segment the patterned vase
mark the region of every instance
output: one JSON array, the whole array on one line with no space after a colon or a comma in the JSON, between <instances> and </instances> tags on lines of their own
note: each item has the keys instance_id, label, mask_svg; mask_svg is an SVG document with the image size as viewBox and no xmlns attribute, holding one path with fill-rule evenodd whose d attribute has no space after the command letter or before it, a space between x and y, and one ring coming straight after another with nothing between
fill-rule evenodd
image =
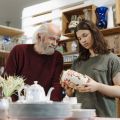
<instances>
[{"instance_id":1,"label":"patterned vase","mask_svg":"<svg viewBox=\"0 0 120 120\"><path fill-rule=\"evenodd\" d=\"M108 12L108 8L103 6L101 7L97 7L95 11L97 17L97 21L96 26L97 24L98 28L102 29L103 28L107 28Z\"/></svg>"}]
</instances>

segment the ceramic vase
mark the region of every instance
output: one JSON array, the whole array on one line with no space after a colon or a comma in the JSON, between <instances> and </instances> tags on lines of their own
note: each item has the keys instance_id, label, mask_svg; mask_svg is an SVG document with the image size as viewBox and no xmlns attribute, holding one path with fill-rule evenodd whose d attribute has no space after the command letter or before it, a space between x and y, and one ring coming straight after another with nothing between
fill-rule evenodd
<instances>
[{"instance_id":1,"label":"ceramic vase","mask_svg":"<svg viewBox=\"0 0 120 120\"><path fill-rule=\"evenodd\" d=\"M113 10L113 6L111 5L112 6L108 6L108 21L107 28L113 28L114 27L114 23Z\"/></svg>"},{"instance_id":2,"label":"ceramic vase","mask_svg":"<svg viewBox=\"0 0 120 120\"><path fill-rule=\"evenodd\" d=\"M103 6L101 7L97 7L95 11L97 17L97 21L96 26L97 24L98 28L103 29L103 28L107 28L108 12L108 8Z\"/></svg>"}]
</instances>

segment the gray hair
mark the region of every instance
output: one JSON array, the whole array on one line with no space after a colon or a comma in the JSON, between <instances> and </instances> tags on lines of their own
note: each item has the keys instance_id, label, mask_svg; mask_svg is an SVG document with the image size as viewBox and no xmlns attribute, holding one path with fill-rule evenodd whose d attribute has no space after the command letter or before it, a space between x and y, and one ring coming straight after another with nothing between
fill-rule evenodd
<instances>
[{"instance_id":1,"label":"gray hair","mask_svg":"<svg viewBox=\"0 0 120 120\"><path fill-rule=\"evenodd\" d=\"M45 24L41 24L39 28L34 32L33 39L34 44L36 42L38 38L37 34L40 33L48 33L48 23L43 23Z\"/></svg>"}]
</instances>

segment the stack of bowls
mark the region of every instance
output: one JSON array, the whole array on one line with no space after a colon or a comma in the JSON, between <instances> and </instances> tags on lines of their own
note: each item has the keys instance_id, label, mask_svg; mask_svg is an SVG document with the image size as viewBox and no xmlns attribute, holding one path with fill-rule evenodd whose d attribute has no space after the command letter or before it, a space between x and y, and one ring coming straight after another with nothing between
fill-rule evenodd
<instances>
[{"instance_id":1,"label":"stack of bowls","mask_svg":"<svg viewBox=\"0 0 120 120\"><path fill-rule=\"evenodd\" d=\"M58 120L62 120L71 116L72 114L72 106L69 104L58 102L55 102L51 103L41 103L35 104L31 103L33 104L24 103L20 104L22 103L11 103L9 107L9 117L13 119L30 119L28 120L32 119L37 120L37 119L41 120L39 119L44 120L42 119L47 120L47 119L52 120L56 119Z\"/></svg>"},{"instance_id":2,"label":"stack of bowls","mask_svg":"<svg viewBox=\"0 0 120 120\"><path fill-rule=\"evenodd\" d=\"M72 118L74 118L74 120L94 120L95 116L96 116L96 112L95 109L73 109L72 112Z\"/></svg>"}]
</instances>

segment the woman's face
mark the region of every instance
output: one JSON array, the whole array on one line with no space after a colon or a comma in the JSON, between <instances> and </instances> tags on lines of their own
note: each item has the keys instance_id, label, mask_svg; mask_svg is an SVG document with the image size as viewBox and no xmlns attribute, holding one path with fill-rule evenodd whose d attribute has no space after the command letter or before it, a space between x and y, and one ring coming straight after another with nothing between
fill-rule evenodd
<instances>
[{"instance_id":1,"label":"woman's face","mask_svg":"<svg viewBox=\"0 0 120 120\"><path fill-rule=\"evenodd\" d=\"M88 30L78 30L76 33L78 39L80 44L85 48L90 50L91 48L92 50L93 43L93 39L90 31Z\"/></svg>"}]
</instances>

